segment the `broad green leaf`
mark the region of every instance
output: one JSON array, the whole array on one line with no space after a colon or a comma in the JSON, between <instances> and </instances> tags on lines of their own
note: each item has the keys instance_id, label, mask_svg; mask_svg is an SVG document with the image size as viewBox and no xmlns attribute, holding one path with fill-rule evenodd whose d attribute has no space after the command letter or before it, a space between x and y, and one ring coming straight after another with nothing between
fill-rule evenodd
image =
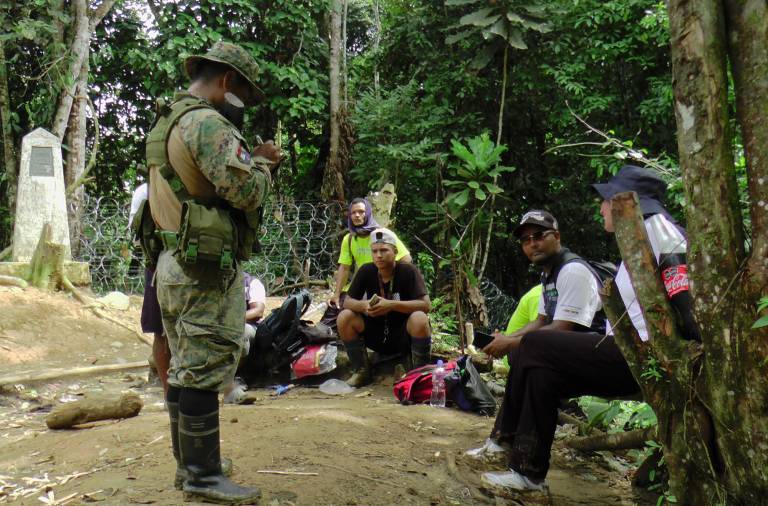
<instances>
[{"instance_id":1,"label":"broad green leaf","mask_svg":"<svg viewBox=\"0 0 768 506\"><path fill-rule=\"evenodd\" d=\"M768 308L768 297L763 297L758 303L757 311L760 312L765 309Z\"/></svg>"},{"instance_id":2,"label":"broad green leaf","mask_svg":"<svg viewBox=\"0 0 768 506\"><path fill-rule=\"evenodd\" d=\"M476 70L481 70L489 64L497 50L497 46L490 44L483 48L468 65L472 68Z\"/></svg>"},{"instance_id":3,"label":"broad green leaf","mask_svg":"<svg viewBox=\"0 0 768 506\"><path fill-rule=\"evenodd\" d=\"M486 200L487 196L483 190L479 188L475 189L475 198L482 201Z\"/></svg>"},{"instance_id":4,"label":"broad green leaf","mask_svg":"<svg viewBox=\"0 0 768 506\"><path fill-rule=\"evenodd\" d=\"M529 29L536 31L540 33L548 33L552 31L552 26L550 22L534 19L529 16L524 16L526 17L521 17L523 26Z\"/></svg>"},{"instance_id":5,"label":"broad green leaf","mask_svg":"<svg viewBox=\"0 0 768 506\"><path fill-rule=\"evenodd\" d=\"M460 193L455 197L454 201L458 206L463 207L467 204L469 196L469 190L467 189Z\"/></svg>"},{"instance_id":6,"label":"broad green leaf","mask_svg":"<svg viewBox=\"0 0 768 506\"><path fill-rule=\"evenodd\" d=\"M485 186L489 192L489 193L494 194L498 194L503 193L503 189L497 185L492 183L484 183Z\"/></svg>"},{"instance_id":7,"label":"broad green leaf","mask_svg":"<svg viewBox=\"0 0 768 506\"><path fill-rule=\"evenodd\" d=\"M752 329L756 329L761 328L768 326L768 315L765 315L757 320L752 326Z\"/></svg>"},{"instance_id":8,"label":"broad green leaf","mask_svg":"<svg viewBox=\"0 0 768 506\"><path fill-rule=\"evenodd\" d=\"M513 27L510 27L509 34L507 41L512 47L523 50L527 49L527 46L523 40L521 31L517 28Z\"/></svg>"},{"instance_id":9,"label":"broad green leaf","mask_svg":"<svg viewBox=\"0 0 768 506\"><path fill-rule=\"evenodd\" d=\"M461 17L459 21L460 25L469 25L481 27L487 26L493 23L502 16L499 14L493 14L494 8L484 8Z\"/></svg>"},{"instance_id":10,"label":"broad green leaf","mask_svg":"<svg viewBox=\"0 0 768 506\"><path fill-rule=\"evenodd\" d=\"M502 39L507 40L509 32L508 25L506 21L502 18L501 18L488 28L487 27L487 32L500 36Z\"/></svg>"},{"instance_id":11,"label":"broad green leaf","mask_svg":"<svg viewBox=\"0 0 768 506\"><path fill-rule=\"evenodd\" d=\"M445 41L446 44L453 44L460 41L465 39L470 36L477 32L471 29L461 32L460 32L446 36Z\"/></svg>"},{"instance_id":12,"label":"broad green leaf","mask_svg":"<svg viewBox=\"0 0 768 506\"><path fill-rule=\"evenodd\" d=\"M515 13L511 12L507 12L506 15L507 19L511 22L519 23L524 24L525 20L519 15Z\"/></svg>"},{"instance_id":13,"label":"broad green leaf","mask_svg":"<svg viewBox=\"0 0 768 506\"><path fill-rule=\"evenodd\" d=\"M474 189L479 189L479 183L475 181L470 181L466 184L471 188Z\"/></svg>"}]
</instances>

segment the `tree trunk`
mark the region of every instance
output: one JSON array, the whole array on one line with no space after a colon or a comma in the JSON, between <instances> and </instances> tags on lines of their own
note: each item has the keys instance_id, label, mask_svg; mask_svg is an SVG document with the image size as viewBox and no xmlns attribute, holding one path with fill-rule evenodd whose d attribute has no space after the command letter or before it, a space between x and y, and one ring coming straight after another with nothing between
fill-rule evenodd
<instances>
[{"instance_id":1,"label":"tree trunk","mask_svg":"<svg viewBox=\"0 0 768 506\"><path fill-rule=\"evenodd\" d=\"M67 152L65 169L65 187L70 188L80 180L85 170L86 158L87 117L86 119L89 66L87 57L81 69L76 85L76 93L73 103L66 136L69 149ZM73 257L77 257L79 250L80 238L82 231L82 207L84 195L84 187L78 186L68 196L67 208L68 214L70 244Z\"/></svg>"},{"instance_id":2,"label":"tree trunk","mask_svg":"<svg viewBox=\"0 0 768 506\"><path fill-rule=\"evenodd\" d=\"M381 38L381 28L382 30L379 5L379 0L373 0L374 18L374 24L375 30L373 42L374 57L373 68L374 91L377 99L380 97L380 78L378 66L379 50Z\"/></svg>"},{"instance_id":3,"label":"tree trunk","mask_svg":"<svg viewBox=\"0 0 768 506\"><path fill-rule=\"evenodd\" d=\"M342 129L341 125L343 114L343 106L340 99L341 75L340 77L341 57L340 50L341 34L342 0L332 0L331 5L329 78L330 82L330 147L328 159L325 169L321 191L321 198L325 200L336 200L344 203L344 187L343 166L341 158Z\"/></svg>"},{"instance_id":4,"label":"tree trunk","mask_svg":"<svg viewBox=\"0 0 768 506\"><path fill-rule=\"evenodd\" d=\"M63 141L75 95L79 77L84 61L88 58L89 42L91 33L86 0L73 0L71 8L74 19L72 41L69 47L71 58L67 74L72 77L72 84L65 87L61 92L57 109L51 128L51 132Z\"/></svg>"},{"instance_id":5,"label":"tree trunk","mask_svg":"<svg viewBox=\"0 0 768 506\"><path fill-rule=\"evenodd\" d=\"M741 368L723 361L721 350L712 351L706 345L681 340L676 329L670 306L661 283L655 259L648 243L637 198L632 193L615 195L612 206L617 241L644 314L650 337L649 342L641 342L629 323L614 285L604 289L604 306L615 330L616 341L643 390L644 398L653 408L659 420L658 433L670 474L670 488L681 504L758 504L766 490L766 479L762 475L764 452L754 450L765 446L765 434L762 430L763 411L757 409L752 413L752 406L760 406L765 396L763 379L748 387L740 386L745 377L752 377L751 370L753 359L741 354ZM723 396L734 398L736 413L723 411L726 402L719 393L723 387L734 389ZM654 368L658 378L654 379L646 373ZM713 381L714 370L719 370L718 381ZM729 378L722 373L724 369L732 371Z\"/></svg>"},{"instance_id":6,"label":"tree trunk","mask_svg":"<svg viewBox=\"0 0 768 506\"><path fill-rule=\"evenodd\" d=\"M702 333L704 352L701 373L689 398L697 398L708 410L714 422L713 433L716 444L712 465L719 486L719 497L726 503L757 504L768 490L768 418L763 407L768 394L768 383L764 371L768 353L768 330L750 331L755 316L755 306L760 294L765 295L768 270L766 235L766 161L768 133L765 116L768 105L768 85L766 51L768 29L765 2L670 0L669 8L674 91L680 161L688 209L689 252L688 256L696 314ZM752 252L747 251L734 169L727 103L726 40L730 41L730 52L736 90L739 128L743 136L749 172L749 197L753 219ZM695 482L691 485L700 489L703 485ZM728 18L728 40L725 7ZM711 491L715 480L710 478Z\"/></svg>"},{"instance_id":7,"label":"tree trunk","mask_svg":"<svg viewBox=\"0 0 768 506\"><path fill-rule=\"evenodd\" d=\"M114 4L116 0L103 0L96 9L89 12L86 0L72 0L71 8L74 19L72 39L69 49L71 57L67 75L72 76L72 84L64 88L61 92L57 109L50 131L63 141L72 108L78 82L77 76L79 76L84 63L88 59L90 37L95 29Z\"/></svg>"},{"instance_id":8,"label":"tree trunk","mask_svg":"<svg viewBox=\"0 0 768 506\"><path fill-rule=\"evenodd\" d=\"M347 92L348 82L347 53L347 24L349 1L347 0L342 0L343 5L342 22L342 33L340 45L340 49L342 57L341 74L341 87L343 91L343 107L346 109L348 105L348 96Z\"/></svg>"},{"instance_id":9,"label":"tree trunk","mask_svg":"<svg viewBox=\"0 0 768 506\"><path fill-rule=\"evenodd\" d=\"M747 2L732 0L725 0L730 59L732 66L737 102L737 116L743 139L747 170L750 199L750 212L752 249L745 276L746 290L750 295L759 296L768 284L768 57L768 8L765 2Z\"/></svg>"},{"instance_id":10,"label":"tree trunk","mask_svg":"<svg viewBox=\"0 0 768 506\"><path fill-rule=\"evenodd\" d=\"M0 38L0 121L2 124L2 141L4 149L4 158L3 158L6 177L5 188L7 196L7 203L10 219L9 228L9 232L0 231L0 238L5 237L12 237L13 224L15 212L17 192L18 170L15 149L15 142L11 127L11 112L6 63L4 41ZM7 22L4 18L2 22Z\"/></svg>"}]
</instances>

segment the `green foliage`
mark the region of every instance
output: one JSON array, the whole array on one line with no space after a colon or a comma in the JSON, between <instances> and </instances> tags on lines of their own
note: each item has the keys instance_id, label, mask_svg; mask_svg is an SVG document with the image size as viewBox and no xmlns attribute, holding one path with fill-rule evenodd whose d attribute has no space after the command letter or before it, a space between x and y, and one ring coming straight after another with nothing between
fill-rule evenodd
<instances>
[{"instance_id":1,"label":"green foliage","mask_svg":"<svg viewBox=\"0 0 768 506\"><path fill-rule=\"evenodd\" d=\"M414 262L422 274L428 291L431 292L434 284L436 272L434 259L431 254L424 251L418 251L415 256Z\"/></svg>"},{"instance_id":2,"label":"green foliage","mask_svg":"<svg viewBox=\"0 0 768 506\"><path fill-rule=\"evenodd\" d=\"M768 314L761 316L752 326L752 329L756 329L761 328L768 326ZM759 300L757 311L758 313L762 312L768 308L768 297L764 297Z\"/></svg>"},{"instance_id":3,"label":"green foliage","mask_svg":"<svg viewBox=\"0 0 768 506\"><path fill-rule=\"evenodd\" d=\"M646 380L656 382L660 381L663 377L661 368L660 364L656 358L650 357L645 364L645 369L641 375L642 378Z\"/></svg>"},{"instance_id":4,"label":"green foliage","mask_svg":"<svg viewBox=\"0 0 768 506\"><path fill-rule=\"evenodd\" d=\"M657 424L656 416L652 408L647 403L634 401L610 400L610 401L598 397L584 396L578 399L579 405L587 416L589 425L613 432L651 427Z\"/></svg>"},{"instance_id":5,"label":"green foliage","mask_svg":"<svg viewBox=\"0 0 768 506\"><path fill-rule=\"evenodd\" d=\"M446 351L456 349L459 345L458 322L456 318L455 303L443 296L435 297L432 301L432 310L430 313L430 321L433 331L433 349L437 351Z\"/></svg>"},{"instance_id":6,"label":"green foliage","mask_svg":"<svg viewBox=\"0 0 768 506\"><path fill-rule=\"evenodd\" d=\"M508 149L505 145L497 146L490 139L486 132L477 137L470 138L467 146L456 140L451 141L452 154L464 163L451 165L451 175L458 179L444 179L444 186L457 189L448 193L445 199L445 203L456 215L461 216L467 208L473 208L473 201L484 202L491 195L498 195L503 193L503 189L494 183L503 172L513 172L514 168L499 165L502 153Z\"/></svg>"},{"instance_id":7,"label":"green foliage","mask_svg":"<svg viewBox=\"0 0 768 506\"><path fill-rule=\"evenodd\" d=\"M462 30L446 36L446 43L453 44L474 36L481 36L485 41L489 41L477 54L470 64L470 67L479 70L487 66L498 49L506 45L523 50L528 48L523 39L523 31L530 30L545 33L551 31L551 25L546 19L546 2L521 4L517 2L505 1L494 2L490 8L484 0L446 0L445 5L450 6L482 5L482 7L460 17L458 24L451 27ZM496 40L503 44L495 44Z\"/></svg>"}]
</instances>

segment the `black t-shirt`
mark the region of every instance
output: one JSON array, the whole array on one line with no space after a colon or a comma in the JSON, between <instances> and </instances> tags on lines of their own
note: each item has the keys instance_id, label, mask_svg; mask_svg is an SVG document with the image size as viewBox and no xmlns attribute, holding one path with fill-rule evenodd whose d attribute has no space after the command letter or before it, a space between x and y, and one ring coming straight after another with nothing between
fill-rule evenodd
<instances>
[{"instance_id":1,"label":"black t-shirt","mask_svg":"<svg viewBox=\"0 0 768 506\"><path fill-rule=\"evenodd\" d=\"M413 264L397 262L395 268L394 275L391 281L384 283L379 281L378 269L374 263L362 265L356 273L348 291L348 296L357 300L369 300L375 293L386 299L404 301L417 300L426 295L427 291L422 274ZM393 311L388 314L393 322L400 320L404 321L408 318L408 314Z\"/></svg>"}]
</instances>

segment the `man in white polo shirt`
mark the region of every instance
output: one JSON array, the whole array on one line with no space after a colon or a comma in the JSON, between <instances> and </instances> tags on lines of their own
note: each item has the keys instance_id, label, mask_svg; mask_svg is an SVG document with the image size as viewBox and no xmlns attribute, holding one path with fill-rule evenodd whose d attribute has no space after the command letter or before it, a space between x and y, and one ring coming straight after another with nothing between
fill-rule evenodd
<instances>
[{"instance_id":1,"label":"man in white polo shirt","mask_svg":"<svg viewBox=\"0 0 768 506\"><path fill-rule=\"evenodd\" d=\"M524 215L514 232L525 254L532 263L542 269L542 292L539 302L538 318L512 334L495 334L495 339L482 350L497 358L509 354L510 370L504 400L490 436L482 447L466 452L470 456L481 458L505 451L501 445L511 446L514 454L522 457L514 464L527 481L521 487L533 490L543 489L544 477L548 468L551 434L546 428L556 420L538 420L532 411L522 409L518 397L522 394L515 379L541 357L534 357L523 364L517 357L521 343L536 341L543 353L556 353L557 343L566 340L581 340L588 336L602 337L605 331L606 322L599 296L599 278L586 261L561 245L558 221L549 213L542 210L531 210ZM545 391L548 387L549 377L535 386ZM600 381L600 370L594 370L595 381ZM579 357L571 357L576 364Z\"/></svg>"}]
</instances>

